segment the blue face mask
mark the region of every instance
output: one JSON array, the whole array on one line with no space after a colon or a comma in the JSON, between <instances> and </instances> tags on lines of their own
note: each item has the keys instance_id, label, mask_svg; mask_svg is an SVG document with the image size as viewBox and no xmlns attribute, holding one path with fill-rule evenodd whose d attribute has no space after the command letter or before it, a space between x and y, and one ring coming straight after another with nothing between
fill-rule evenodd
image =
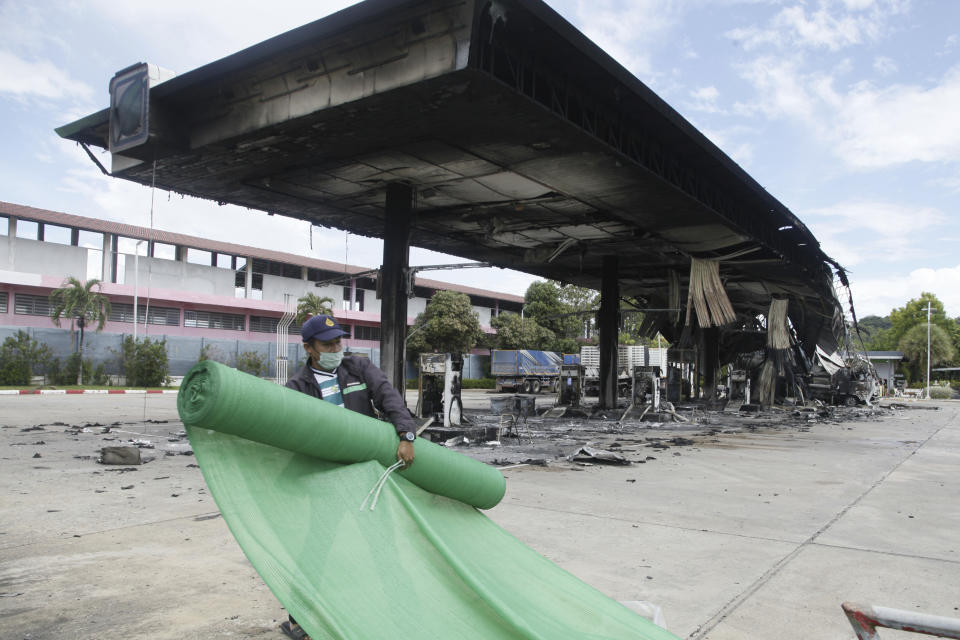
<instances>
[{"instance_id":1,"label":"blue face mask","mask_svg":"<svg viewBox=\"0 0 960 640\"><path fill-rule=\"evenodd\" d=\"M323 370L331 371L337 368L340 364L342 360L343 354L342 350L335 352L324 352L320 353L318 358L314 361L314 365Z\"/></svg>"}]
</instances>

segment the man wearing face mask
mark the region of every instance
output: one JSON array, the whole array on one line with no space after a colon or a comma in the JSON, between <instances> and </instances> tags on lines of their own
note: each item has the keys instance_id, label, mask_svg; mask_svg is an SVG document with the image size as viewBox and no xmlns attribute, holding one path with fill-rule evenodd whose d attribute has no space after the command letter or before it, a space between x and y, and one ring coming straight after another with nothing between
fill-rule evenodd
<instances>
[{"instance_id":1,"label":"man wearing face mask","mask_svg":"<svg viewBox=\"0 0 960 640\"><path fill-rule=\"evenodd\" d=\"M335 319L327 315L320 315L309 318L303 325L301 331L304 348L309 357L306 365L286 383L287 387L340 406L376 418L374 408L395 426L400 439L396 458L409 468L414 458L414 443L417 427L397 390L393 388L382 371L368 359L342 355L341 336L346 335Z\"/></svg>"},{"instance_id":2,"label":"man wearing face mask","mask_svg":"<svg viewBox=\"0 0 960 640\"><path fill-rule=\"evenodd\" d=\"M396 456L408 468L414 460L414 443L417 428L399 393L391 385L383 372L367 359L343 355L341 336L346 335L335 319L327 315L319 315L306 320L301 329L301 335L308 358L307 364L286 383L287 387L368 416L376 417L374 409L387 418L395 427L400 439ZM286 635L297 640L310 640L291 615L289 621L282 624L281 628Z\"/></svg>"}]
</instances>

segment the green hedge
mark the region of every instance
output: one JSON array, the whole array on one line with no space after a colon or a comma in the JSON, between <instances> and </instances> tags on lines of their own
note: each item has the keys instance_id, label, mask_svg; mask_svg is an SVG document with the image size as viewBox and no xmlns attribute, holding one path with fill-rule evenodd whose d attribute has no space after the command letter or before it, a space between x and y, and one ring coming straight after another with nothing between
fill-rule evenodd
<instances>
[{"instance_id":1,"label":"green hedge","mask_svg":"<svg viewBox=\"0 0 960 640\"><path fill-rule=\"evenodd\" d=\"M953 392L951 388L946 386L931 386L930 389L930 395L929 393L931 399L951 399L953 396Z\"/></svg>"},{"instance_id":2,"label":"green hedge","mask_svg":"<svg viewBox=\"0 0 960 640\"><path fill-rule=\"evenodd\" d=\"M461 382L462 389L495 389L495 379L491 378L483 378L481 379L463 379ZM414 390L418 388L418 379L408 379L406 382L406 389L410 390Z\"/></svg>"},{"instance_id":3,"label":"green hedge","mask_svg":"<svg viewBox=\"0 0 960 640\"><path fill-rule=\"evenodd\" d=\"M462 389L495 389L495 378L482 378L480 379L466 379L462 380Z\"/></svg>"}]
</instances>

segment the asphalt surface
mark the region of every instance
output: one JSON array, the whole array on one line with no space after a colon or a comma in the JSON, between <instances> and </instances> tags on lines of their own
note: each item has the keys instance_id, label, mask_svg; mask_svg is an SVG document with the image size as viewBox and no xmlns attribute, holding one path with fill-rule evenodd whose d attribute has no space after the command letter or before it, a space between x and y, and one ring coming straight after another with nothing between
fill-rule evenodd
<instances>
[{"instance_id":1,"label":"asphalt surface","mask_svg":"<svg viewBox=\"0 0 960 640\"><path fill-rule=\"evenodd\" d=\"M839 605L846 600L960 618L960 450L959 403L912 403L908 409L838 411L829 415L776 411L744 418L735 413L686 413L687 423L530 418L516 437L503 437L500 447L472 443L458 448L465 454L507 464L508 494L489 516L534 549L617 600L648 601L660 606L669 629L681 637L723 640L758 638L854 638ZM0 638L35 640L73 638L282 638L276 627L286 615L236 545L207 491L176 416L175 396L7 396L0 398ZM107 467L94 460L102 446L129 444L130 439L151 441L140 453L155 459L137 467ZM565 457L585 445L619 453L630 465L611 465ZM468 392L464 405L475 424L496 421L480 411L490 405L487 393ZM883 630L881 638L914 637ZM552 404L544 395L537 406Z\"/></svg>"}]
</instances>

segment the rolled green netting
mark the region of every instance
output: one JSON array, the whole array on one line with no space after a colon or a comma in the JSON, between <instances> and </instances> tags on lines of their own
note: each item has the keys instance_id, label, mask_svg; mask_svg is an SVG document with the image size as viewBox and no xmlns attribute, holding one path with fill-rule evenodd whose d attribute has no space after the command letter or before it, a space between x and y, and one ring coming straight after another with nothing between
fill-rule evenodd
<instances>
[{"instance_id":1,"label":"rolled green netting","mask_svg":"<svg viewBox=\"0 0 960 640\"><path fill-rule=\"evenodd\" d=\"M272 394L217 365L205 365L208 374L197 380L184 380L187 397L178 402L190 440L211 493L238 543L277 598L315 640L332 639L575 639L626 638L646 640L673 640L677 638L595 590L534 552L470 505L424 490L398 474L389 476L376 511L360 510L360 505L392 459L340 464L304 453L294 442L289 449L263 444L247 436L287 428L288 408L277 405L257 410L260 427L249 426L250 420L226 405L206 413L200 404L242 404L249 413L259 402L295 402L288 393ZM320 411L332 421L344 417L345 409L313 407L324 403L304 395L310 408ZM417 440L415 469L428 447ZM246 437L216 430L221 419L226 429L246 432ZM322 421L313 428L338 430L331 422ZM192 415L204 420L206 428L192 423ZM460 478L436 478L442 485L446 479L458 485ZM223 399L212 399L212 393L225 394Z\"/></svg>"},{"instance_id":2,"label":"rolled green netting","mask_svg":"<svg viewBox=\"0 0 960 640\"><path fill-rule=\"evenodd\" d=\"M185 425L204 427L332 462L350 463L376 460L387 467L395 462L399 440L393 425L318 400L309 396L208 360L195 365L182 381L177 404L180 416ZM431 492L446 496L480 508L493 508L502 498L505 491L505 480L499 471L482 463L419 438L415 444L415 464L399 473L415 484Z\"/></svg>"}]
</instances>

